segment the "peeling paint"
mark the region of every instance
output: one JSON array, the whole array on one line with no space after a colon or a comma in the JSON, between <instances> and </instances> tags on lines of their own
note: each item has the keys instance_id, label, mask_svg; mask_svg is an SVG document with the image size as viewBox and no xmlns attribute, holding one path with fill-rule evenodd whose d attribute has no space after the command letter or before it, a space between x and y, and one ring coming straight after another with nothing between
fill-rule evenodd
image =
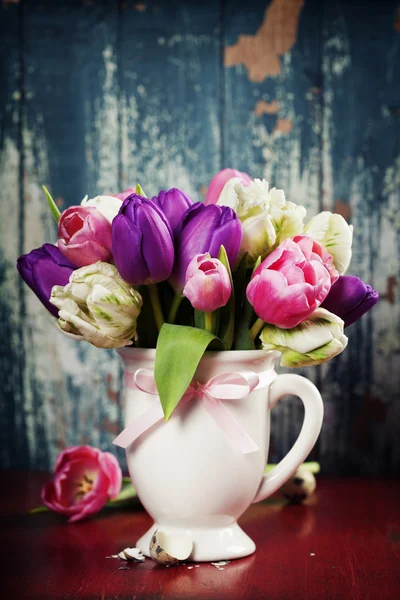
<instances>
[{"instance_id":1,"label":"peeling paint","mask_svg":"<svg viewBox=\"0 0 400 600\"><path fill-rule=\"evenodd\" d=\"M272 101L268 103L264 100L262 99L256 103L254 111L257 116L260 117L264 114L277 114L279 110L279 103L275 100Z\"/></svg>"},{"instance_id":2,"label":"peeling paint","mask_svg":"<svg viewBox=\"0 0 400 600\"><path fill-rule=\"evenodd\" d=\"M351 213L351 208L349 204L341 199L337 199L335 202L334 206L334 210L333 212L340 214L345 220L349 222L350 221Z\"/></svg>"},{"instance_id":3,"label":"peeling paint","mask_svg":"<svg viewBox=\"0 0 400 600\"><path fill-rule=\"evenodd\" d=\"M231 67L243 63L248 72L249 81L262 82L269 76L277 76L281 71L280 57L292 48L297 38L297 30L300 14L303 7L303 0L273 0L266 10L263 22L255 35L240 35L237 44L225 47L224 66Z\"/></svg>"},{"instance_id":4,"label":"peeling paint","mask_svg":"<svg viewBox=\"0 0 400 600\"><path fill-rule=\"evenodd\" d=\"M279 118L281 119L277 119L277 120L274 131L283 134L288 134L293 128L293 123L291 119L287 118Z\"/></svg>"}]
</instances>

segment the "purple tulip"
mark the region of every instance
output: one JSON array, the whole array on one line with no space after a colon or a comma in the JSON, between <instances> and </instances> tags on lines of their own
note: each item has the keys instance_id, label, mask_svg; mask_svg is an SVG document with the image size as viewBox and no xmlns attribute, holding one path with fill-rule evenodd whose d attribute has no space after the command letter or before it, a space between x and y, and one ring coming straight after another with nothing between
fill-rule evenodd
<instances>
[{"instance_id":1,"label":"purple tulip","mask_svg":"<svg viewBox=\"0 0 400 600\"><path fill-rule=\"evenodd\" d=\"M114 219L112 225L112 246L114 262L122 278L132 285L137 285L155 283L165 280L170 276L174 261L174 254L173 235L167 219L162 211L150 200L136 194L132 194L124 200L118 215Z\"/></svg>"},{"instance_id":2,"label":"purple tulip","mask_svg":"<svg viewBox=\"0 0 400 600\"><path fill-rule=\"evenodd\" d=\"M357 277L353 276L340 276L336 283L332 286L325 300L320 306L343 319L345 327L349 326L361 317L377 303L379 299L378 293L369 285L365 283Z\"/></svg>"},{"instance_id":3,"label":"purple tulip","mask_svg":"<svg viewBox=\"0 0 400 600\"><path fill-rule=\"evenodd\" d=\"M176 292L181 292L184 286L187 268L194 256L208 252L212 258L218 258L221 245L225 247L231 268L233 267L239 252L242 236L242 226L236 214L231 208L224 206L210 205L206 206L199 202L192 205L185 213L176 235L176 246L175 250L176 258L171 280Z\"/></svg>"},{"instance_id":4,"label":"purple tulip","mask_svg":"<svg viewBox=\"0 0 400 600\"><path fill-rule=\"evenodd\" d=\"M152 200L164 213L174 233L177 231L183 215L188 208L193 205L193 201L183 192L175 187L167 191L160 191L159 195L153 197Z\"/></svg>"},{"instance_id":5,"label":"purple tulip","mask_svg":"<svg viewBox=\"0 0 400 600\"><path fill-rule=\"evenodd\" d=\"M64 286L69 282L69 277L76 267L71 263L57 247L50 244L44 244L41 248L35 249L17 259L17 268L21 276L38 297L45 307L56 317L58 316L58 310L49 300L53 286L57 285Z\"/></svg>"}]
</instances>

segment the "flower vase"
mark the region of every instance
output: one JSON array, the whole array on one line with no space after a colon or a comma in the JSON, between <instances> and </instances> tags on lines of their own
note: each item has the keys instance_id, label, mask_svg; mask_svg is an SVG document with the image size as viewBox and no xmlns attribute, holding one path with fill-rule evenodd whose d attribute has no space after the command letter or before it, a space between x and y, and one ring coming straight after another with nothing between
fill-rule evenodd
<instances>
[{"instance_id":1,"label":"flower vase","mask_svg":"<svg viewBox=\"0 0 400 600\"><path fill-rule=\"evenodd\" d=\"M316 387L304 377L293 374L276 375L275 364L280 354L275 351L241 351L205 352L193 378L194 390L188 401L181 400L168 422L160 418L143 423L150 414L160 411L160 400L157 396L153 377L155 349L124 348L117 351L123 360L125 379L125 433L142 421L142 433L126 446L127 463L132 482L144 507L154 520L152 527L136 542L136 546L148 557L151 535L158 529L168 534L182 534L190 536L193 542L193 550L188 560L197 561L229 560L250 555L255 551L255 544L239 526L237 520L251 504L265 499L285 483L305 459L316 442L322 425L323 411L322 399ZM304 405L305 414L302 429L293 447L275 468L265 475L270 440L270 411L285 394L293 394L300 397ZM203 393L207 382L222 380L215 397L209 393ZM143 374L153 380L152 389L144 389L138 381ZM250 387L248 395L243 381L253 379L258 383Z\"/></svg>"}]
</instances>

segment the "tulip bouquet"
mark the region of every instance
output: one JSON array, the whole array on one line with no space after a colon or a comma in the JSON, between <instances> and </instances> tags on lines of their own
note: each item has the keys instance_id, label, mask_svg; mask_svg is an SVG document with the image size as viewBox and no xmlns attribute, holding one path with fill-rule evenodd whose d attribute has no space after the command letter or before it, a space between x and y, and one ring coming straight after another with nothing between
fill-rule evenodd
<instances>
[{"instance_id":1,"label":"tulip bouquet","mask_svg":"<svg viewBox=\"0 0 400 600\"><path fill-rule=\"evenodd\" d=\"M269 188L268 183L232 169L224 169L210 183L205 203L195 203L183 192L174 188L148 199L140 185L118 194L85 198L80 205L70 207L60 214L48 191L44 188L50 208L58 224L58 245L45 244L18 259L17 267L22 277L57 321L58 327L72 339L87 341L100 348L118 348L129 345L156 349L155 380L166 420L170 416L190 383L205 350L279 350L282 366L296 367L319 364L341 353L348 343L343 329L359 318L377 302L379 296L371 287L355 277L344 275L351 260L352 228L340 215L324 211L305 223L306 211L303 206L287 201L282 190Z\"/></svg>"}]
</instances>

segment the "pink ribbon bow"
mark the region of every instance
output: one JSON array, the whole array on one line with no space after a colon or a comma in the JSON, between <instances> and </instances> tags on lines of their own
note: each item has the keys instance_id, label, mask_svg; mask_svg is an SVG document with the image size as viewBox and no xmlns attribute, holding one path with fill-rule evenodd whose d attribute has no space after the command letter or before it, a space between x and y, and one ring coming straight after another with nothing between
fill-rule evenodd
<instances>
[{"instance_id":1,"label":"pink ribbon bow","mask_svg":"<svg viewBox=\"0 0 400 600\"><path fill-rule=\"evenodd\" d=\"M234 445L244 454L259 450L257 445L221 401L238 400L244 398L254 390L267 387L276 376L275 371L259 374L252 371L244 371L242 372L229 372L216 375L204 384L193 380L181 400L188 401L196 397L201 400L202 404ZM120 447L126 448L142 434L164 417L161 404L159 401L151 406L124 429L112 442ZM139 369L130 377L126 377L126 386L137 388L147 393L158 397L158 393L154 377L154 372L148 369Z\"/></svg>"}]
</instances>

